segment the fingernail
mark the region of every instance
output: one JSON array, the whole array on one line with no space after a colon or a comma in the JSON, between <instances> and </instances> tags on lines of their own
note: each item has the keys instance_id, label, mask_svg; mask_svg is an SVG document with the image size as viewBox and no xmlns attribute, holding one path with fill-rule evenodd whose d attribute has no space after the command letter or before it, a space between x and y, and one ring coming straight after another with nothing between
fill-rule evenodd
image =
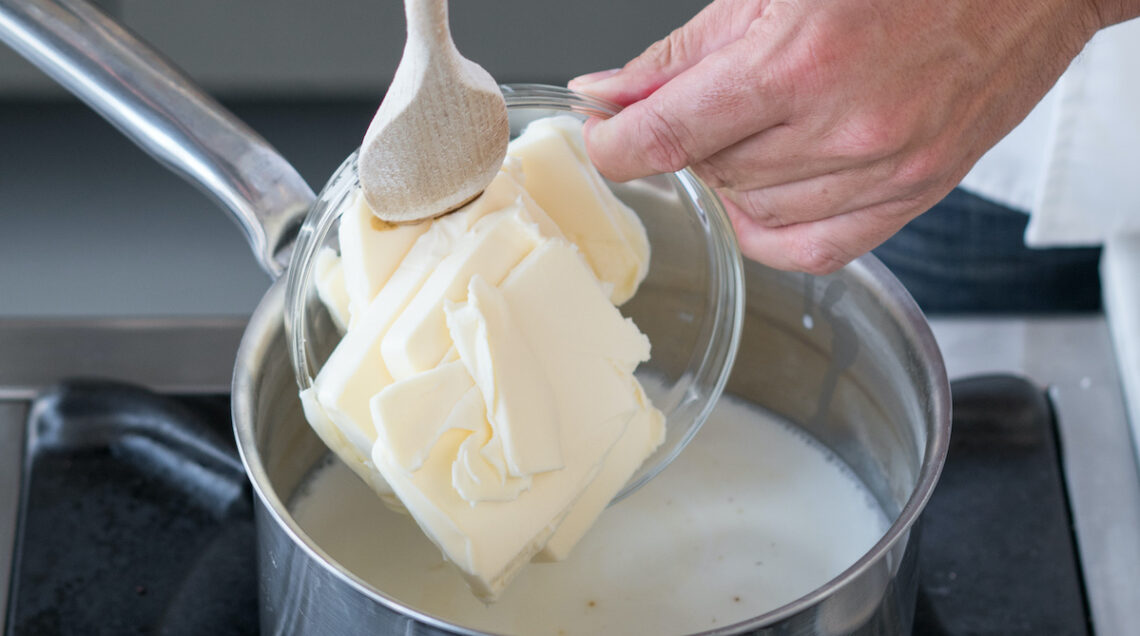
<instances>
[{"instance_id":1,"label":"fingernail","mask_svg":"<svg viewBox=\"0 0 1140 636\"><path fill-rule=\"evenodd\" d=\"M617 68L607 70L595 72L576 77L568 82L568 87L573 89L582 88L615 75L623 69Z\"/></svg>"}]
</instances>

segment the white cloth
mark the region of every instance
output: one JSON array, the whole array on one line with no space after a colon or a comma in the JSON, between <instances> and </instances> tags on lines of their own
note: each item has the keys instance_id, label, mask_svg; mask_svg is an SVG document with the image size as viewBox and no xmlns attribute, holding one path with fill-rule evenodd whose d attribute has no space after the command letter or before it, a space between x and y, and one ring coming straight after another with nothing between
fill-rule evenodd
<instances>
[{"instance_id":1,"label":"white cloth","mask_svg":"<svg viewBox=\"0 0 1140 636\"><path fill-rule=\"evenodd\" d=\"M1086 46L1048 94L1017 128L981 158L962 183L962 187L989 199L1031 214L1024 239L1030 246L1097 245L1117 234L1140 233L1140 18L1102 30Z\"/></svg>"},{"instance_id":2,"label":"white cloth","mask_svg":"<svg viewBox=\"0 0 1140 636\"><path fill-rule=\"evenodd\" d=\"M1105 311L1117 352L1120 373L1137 447L1140 454L1140 291L1135 282L1140 272L1140 18L1098 32L1029 117L984 156L960 185L991 200L1031 213L1025 236L1025 244L1038 247L1106 244L1101 263Z\"/></svg>"}]
</instances>

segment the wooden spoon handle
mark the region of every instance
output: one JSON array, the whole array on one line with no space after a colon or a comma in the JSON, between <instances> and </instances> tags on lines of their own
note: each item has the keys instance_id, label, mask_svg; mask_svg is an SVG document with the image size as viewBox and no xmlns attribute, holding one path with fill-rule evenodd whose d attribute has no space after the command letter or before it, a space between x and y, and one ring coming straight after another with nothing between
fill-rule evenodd
<instances>
[{"instance_id":1,"label":"wooden spoon handle","mask_svg":"<svg viewBox=\"0 0 1140 636\"><path fill-rule=\"evenodd\" d=\"M423 52L429 54L458 54L451 37L449 25L447 0L404 0L408 34L407 47L420 47Z\"/></svg>"}]
</instances>

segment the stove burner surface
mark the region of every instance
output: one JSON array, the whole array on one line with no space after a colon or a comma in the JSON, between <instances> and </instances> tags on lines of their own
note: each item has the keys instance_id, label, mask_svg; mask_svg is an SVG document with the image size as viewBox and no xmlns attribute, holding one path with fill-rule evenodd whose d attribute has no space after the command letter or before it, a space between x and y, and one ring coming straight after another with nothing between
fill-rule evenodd
<instances>
[{"instance_id":1,"label":"stove burner surface","mask_svg":"<svg viewBox=\"0 0 1140 636\"><path fill-rule=\"evenodd\" d=\"M1003 375L968 378L952 383L953 427L947 460L939 482L923 515L919 554L920 585L914 634L931 635L985 634L1002 635L1085 635L1090 631L1070 520L1071 516L1063 480L1052 408L1043 392L1023 378Z\"/></svg>"},{"instance_id":2,"label":"stove burner surface","mask_svg":"<svg viewBox=\"0 0 1140 636\"><path fill-rule=\"evenodd\" d=\"M7 626L10 636L69 634L245 635L257 633L256 567L250 491L232 442L227 397L166 397L125 385L102 382L70 382L38 398L31 411L18 535ZM914 634L1088 634L1088 620L1074 547L1051 410L1043 392L1025 381L1008 375L961 380L954 383L954 431L946 468L923 518L919 563L921 579Z\"/></svg>"},{"instance_id":3,"label":"stove burner surface","mask_svg":"<svg viewBox=\"0 0 1140 636\"><path fill-rule=\"evenodd\" d=\"M30 417L20 518L8 621L11 635L89 634L94 635L152 634L156 635L257 634L255 544L249 488L230 435L228 397L167 398L133 387L108 383L76 382L63 385L37 399Z\"/></svg>"}]
</instances>

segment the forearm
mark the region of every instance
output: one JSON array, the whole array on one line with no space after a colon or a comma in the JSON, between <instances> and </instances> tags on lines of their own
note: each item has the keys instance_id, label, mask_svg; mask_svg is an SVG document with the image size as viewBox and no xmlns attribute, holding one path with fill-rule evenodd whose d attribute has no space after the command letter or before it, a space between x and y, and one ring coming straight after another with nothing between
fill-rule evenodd
<instances>
[{"instance_id":1,"label":"forearm","mask_svg":"<svg viewBox=\"0 0 1140 636\"><path fill-rule=\"evenodd\" d=\"M1140 0L1083 0L1090 3L1100 29L1125 21L1140 17Z\"/></svg>"}]
</instances>

